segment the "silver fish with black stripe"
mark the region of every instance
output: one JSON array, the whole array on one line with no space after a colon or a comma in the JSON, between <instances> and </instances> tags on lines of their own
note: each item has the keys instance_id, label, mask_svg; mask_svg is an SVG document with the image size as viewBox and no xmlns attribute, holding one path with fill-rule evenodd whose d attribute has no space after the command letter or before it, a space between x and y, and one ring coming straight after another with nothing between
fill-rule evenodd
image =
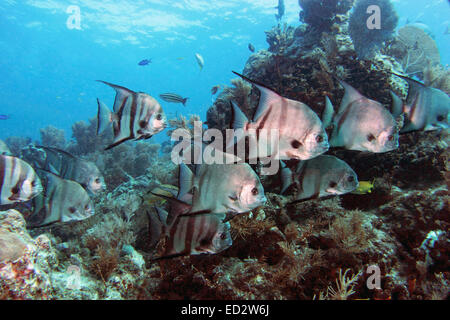
<instances>
[{"instance_id":1,"label":"silver fish with black stripe","mask_svg":"<svg viewBox=\"0 0 450 320\"><path fill-rule=\"evenodd\" d=\"M207 164L197 165L195 174L183 163L181 163L179 173L179 191L178 198L184 197L188 193L192 193L192 206L191 213L206 211L224 216L228 213L234 215L248 212L264 204L267 200L264 193L264 189L259 178L252 168L247 163L235 164Z\"/></svg>"},{"instance_id":2,"label":"silver fish with black stripe","mask_svg":"<svg viewBox=\"0 0 450 320\"><path fill-rule=\"evenodd\" d=\"M153 226L153 232L166 238L164 252L161 256L152 261L188 255L211 254L215 254L223 251L232 245L231 232L231 227L229 222L223 222L221 215L211 214L200 214L193 216L186 216L179 214L174 218L171 219L173 223L167 224L169 214L164 210L160 208L155 208L156 213L150 216Z\"/></svg>"},{"instance_id":3,"label":"silver fish with black stripe","mask_svg":"<svg viewBox=\"0 0 450 320\"><path fill-rule=\"evenodd\" d=\"M80 221L91 217L95 212L93 203L85 189L81 185L74 181L63 179L51 173L47 172L45 174L46 183L45 192L37 197L33 201L33 212L28 218L27 223L32 227L39 227L48 225L59 222L66 223L64 222Z\"/></svg>"},{"instance_id":4,"label":"silver fish with black stripe","mask_svg":"<svg viewBox=\"0 0 450 320\"><path fill-rule=\"evenodd\" d=\"M401 130L402 133L420 130L435 130L449 127L450 105L450 98L446 93L436 88L428 87L421 83L413 79L396 74L393 74L408 82L409 88L406 103L404 105L400 98L391 91L391 95L393 100L393 112L394 116L402 115L402 113L406 115L405 124Z\"/></svg>"},{"instance_id":5,"label":"silver fish with black stripe","mask_svg":"<svg viewBox=\"0 0 450 320\"><path fill-rule=\"evenodd\" d=\"M159 95L161 99L162 99L167 102L174 103L181 103L185 106L188 99L189 99L188 97L184 98L181 96L177 94L173 93L164 93Z\"/></svg>"},{"instance_id":6,"label":"silver fish with black stripe","mask_svg":"<svg viewBox=\"0 0 450 320\"><path fill-rule=\"evenodd\" d=\"M389 111L378 102L367 98L362 95L355 89L344 81L337 79L345 89L345 93L338 111L335 115L334 110L330 100L326 96L326 105L323 117L323 122L325 127L331 126L333 128L329 144L333 147L343 147L350 150L367 151L375 153L379 153L391 151L398 148L399 129L399 121L395 119Z\"/></svg>"},{"instance_id":7,"label":"silver fish with black stripe","mask_svg":"<svg viewBox=\"0 0 450 320\"><path fill-rule=\"evenodd\" d=\"M45 161L37 164L41 167L40 168L51 172L66 180L72 180L79 183L84 188L94 194L106 189L104 178L97 166L93 162L78 158L67 152L66 151L51 147L37 146L45 150L46 156Z\"/></svg>"},{"instance_id":8,"label":"silver fish with black stripe","mask_svg":"<svg viewBox=\"0 0 450 320\"><path fill-rule=\"evenodd\" d=\"M98 81L108 85L115 89L116 95L112 113L106 105L97 99L98 105L98 123L97 134L103 132L111 122L113 126L114 142L104 150L110 149L126 141L133 139L138 140L150 138L164 129L167 125L166 117L161 106L154 98L147 94L142 92L135 92L121 86L116 85L103 81Z\"/></svg>"},{"instance_id":9,"label":"silver fish with black stripe","mask_svg":"<svg viewBox=\"0 0 450 320\"><path fill-rule=\"evenodd\" d=\"M282 182L282 189L281 193L284 193L292 184L296 184L297 188L296 201L303 200L314 199L322 197L345 194L354 190L358 187L358 182L357 175L349 165L343 161L333 156L327 155L321 155L313 159L299 162L294 173L282 162L282 168L281 172Z\"/></svg>"},{"instance_id":10,"label":"silver fish with black stripe","mask_svg":"<svg viewBox=\"0 0 450 320\"><path fill-rule=\"evenodd\" d=\"M0 155L0 205L16 203L17 202L24 202L32 199L42 192L43 188L40 180L33 168L26 162L18 158L4 155Z\"/></svg>"},{"instance_id":11,"label":"silver fish with black stripe","mask_svg":"<svg viewBox=\"0 0 450 320\"><path fill-rule=\"evenodd\" d=\"M232 103L233 116L232 129L243 129L244 135L248 135L249 130L255 130L258 146L266 146L266 148L258 148L256 156L249 155L249 159L270 157L281 160L294 159L306 160L317 156L327 151L329 147L328 142L328 138L321 120L317 115L310 107L303 103L285 98L261 84L233 71L233 73L256 86L261 92L259 103L252 122L249 121L245 115L236 104ZM276 130L278 133L278 141L273 142L271 137L269 138L271 130ZM227 147L228 149L235 141L227 141ZM265 130L265 134L259 134Z\"/></svg>"}]
</instances>

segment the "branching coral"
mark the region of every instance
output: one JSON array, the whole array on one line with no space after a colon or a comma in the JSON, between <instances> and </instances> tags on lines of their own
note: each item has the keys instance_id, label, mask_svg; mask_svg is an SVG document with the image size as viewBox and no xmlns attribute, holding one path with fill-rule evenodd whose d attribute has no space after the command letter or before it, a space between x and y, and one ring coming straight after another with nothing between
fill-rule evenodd
<instances>
[{"instance_id":1,"label":"branching coral","mask_svg":"<svg viewBox=\"0 0 450 320\"><path fill-rule=\"evenodd\" d=\"M339 248L347 252L357 253L366 250L370 245L370 232L363 227L363 213L356 210L350 212L344 217L337 217L330 226L329 231L331 237Z\"/></svg>"},{"instance_id":2,"label":"branching coral","mask_svg":"<svg viewBox=\"0 0 450 320\"><path fill-rule=\"evenodd\" d=\"M351 8L353 4L354 0L299 0L298 2L302 10L299 15L301 21L308 24L314 28L321 31L325 31L331 27L335 21L337 15L346 14Z\"/></svg>"},{"instance_id":3,"label":"branching coral","mask_svg":"<svg viewBox=\"0 0 450 320\"><path fill-rule=\"evenodd\" d=\"M249 119L252 118L253 113L251 105L250 95L251 91L251 85L239 78L230 80L233 86L234 87L226 86L220 94L212 107L207 111L207 123L209 128L215 128L222 129L229 128L231 120L231 110L230 101L236 102L241 109L247 116Z\"/></svg>"},{"instance_id":4,"label":"branching coral","mask_svg":"<svg viewBox=\"0 0 450 320\"><path fill-rule=\"evenodd\" d=\"M387 52L397 58L401 63L404 72L411 76L414 75L422 76L424 69L431 66L439 65L440 61L440 54L436 42L423 30L417 27L408 25L398 29L398 34L392 44L388 49Z\"/></svg>"},{"instance_id":5,"label":"branching coral","mask_svg":"<svg viewBox=\"0 0 450 320\"><path fill-rule=\"evenodd\" d=\"M197 130L200 132L202 128L201 123L200 116L195 114L190 115L189 119L188 119L184 116L181 113L179 116L168 120L169 126L170 129L166 132L168 136L172 136L173 132L178 129L184 129L188 131L190 133L191 137L194 137L194 132L195 134Z\"/></svg>"},{"instance_id":6,"label":"branching coral","mask_svg":"<svg viewBox=\"0 0 450 320\"><path fill-rule=\"evenodd\" d=\"M349 25L349 32L353 42L356 52L361 59L367 59L373 57L375 54L376 50L380 48L384 42L390 39L398 22L398 17L391 4L390 0L379 0L375 2L379 9L380 19L380 28L369 29L367 25L367 21L369 17L367 13L367 9L374 4L374 0L358 0L350 16Z\"/></svg>"},{"instance_id":7,"label":"branching coral","mask_svg":"<svg viewBox=\"0 0 450 320\"><path fill-rule=\"evenodd\" d=\"M269 45L269 51L279 55L282 55L286 50L294 41L294 33L295 29L291 26L288 26L286 23L282 26L279 24L275 26L269 31L265 31L266 35L266 39Z\"/></svg>"},{"instance_id":8,"label":"branching coral","mask_svg":"<svg viewBox=\"0 0 450 320\"><path fill-rule=\"evenodd\" d=\"M356 282L361 274L361 271L347 278L346 276L350 269L345 270L344 274L342 274L342 269L339 269L339 276L336 280L336 290L330 285L327 289L326 293L320 292L319 300L347 300L349 296L355 293L354 286Z\"/></svg>"},{"instance_id":9,"label":"branching coral","mask_svg":"<svg viewBox=\"0 0 450 320\"><path fill-rule=\"evenodd\" d=\"M443 91L448 94L450 94L450 70L449 70L441 65L434 65L434 67L430 61L423 71L423 76L424 84L427 86L439 89Z\"/></svg>"}]
</instances>

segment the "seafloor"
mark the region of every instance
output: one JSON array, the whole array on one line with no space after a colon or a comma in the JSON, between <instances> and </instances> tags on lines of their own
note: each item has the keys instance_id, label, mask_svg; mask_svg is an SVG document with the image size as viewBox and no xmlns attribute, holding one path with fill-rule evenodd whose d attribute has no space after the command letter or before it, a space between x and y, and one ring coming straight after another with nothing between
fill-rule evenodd
<instances>
[{"instance_id":1,"label":"seafloor","mask_svg":"<svg viewBox=\"0 0 450 320\"><path fill-rule=\"evenodd\" d=\"M162 184L177 185L177 168L171 161L168 147L146 142L126 143L108 151L102 149L112 137L107 134L96 136L96 120L76 122L72 128L72 140L66 141L61 130L51 127L41 129L41 142L22 137L9 137L6 142L14 155L24 158L40 150L34 145L54 146L95 162L105 176L107 190L94 198L96 215L84 221L27 230L25 219L29 210L26 206L4 206L0 215L0 230L7 230L11 238L1 238L3 248L7 245L9 259L0 260L0 299L381 299L449 299L449 250L449 131L415 132L401 135L399 148L391 152L376 154L342 150L328 151L345 161L355 170L360 181L374 181L374 191L366 194L350 194L325 200L320 199L289 205L295 189L284 196L279 195L280 185L276 177L261 178L269 201L263 207L231 220L233 243L232 247L217 255L190 256L155 262L149 260L162 249L150 247L147 214L160 200L148 195L149 191ZM361 59L349 34L347 9L341 8L314 25L314 9L306 10L302 19L307 23L297 28L280 25L266 32L269 49L252 53L243 70L244 74L273 88L286 97L304 102L320 114L323 108L324 96L328 95L336 107L344 93L330 73L344 79L365 95L390 106L390 88L405 100L408 87L406 82L391 74L412 72L427 84L449 93L449 72L438 63L431 64L430 60L404 59L404 55L414 55L415 47L402 46L406 40L394 37L375 49L371 56ZM232 79L233 86L223 89L207 113L207 126L222 129L229 127L231 116L229 101L234 99L251 119L260 93L241 80ZM182 117L170 121L172 128L183 127L192 129L192 119ZM369 285L378 269L380 276L379 289Z\"/></svg>"}]
</instances>

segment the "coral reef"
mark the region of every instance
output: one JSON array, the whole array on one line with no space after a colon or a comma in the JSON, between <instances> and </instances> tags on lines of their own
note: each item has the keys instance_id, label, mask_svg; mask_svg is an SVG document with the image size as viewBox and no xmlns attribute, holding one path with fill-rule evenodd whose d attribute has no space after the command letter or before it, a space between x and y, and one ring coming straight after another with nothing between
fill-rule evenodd
<instances>
[{"instance_id":1,"label":"coral reef","mask_svg":"<svg viewBox=\"0 0 450 320\"><path fill-rule=\"evenodd\" d=\"M64 149L66 145L65 134L64 130L62 130L52 126L48 126L40 129L41 142L43 146L59 148L60 149Z\"/></svg>"},{"instance_id":2,"label":"coral reef","mask_svg":"<svg viewBox=\"0 0 450 320\"><path fill-rule=\"evenodd\" d=\"M41 128L41 144L58 147L84 159L95 162L105 177L107 190L93 197L96 215L82 221L56 224L27 230L25 220L30 210L28 203L0 213L0 299L369 299L448 299L450 288L450 223L448 193L450 182L450 137L448 131L412 132L401 136L398 150L385 153L371 154L335 149L327 151L348 163L357 174L360 181L374 181L373 192L365 194L348 194L338 197L294 203L295 186L284 195L280 195L279 177L261 177L267 199L265 205L230 220L233 245L219 254L190 256L154 261L162 246L149 243L151 226L148 216L156 205L168 207L166 200L149 199L149 192L160 185L177 185L177 168L170 158L171 140L160 145L145 141L130 141L104 152L112 138L110 133L98 135L96 119L74 123L70 142L65 140L63 131L53 127ZM390 90L405 99L408 85L390 72L413 73L429 85L449 92L449 71L440 64L428 38L416 45L406 38L411 29L400 29L399 35L382 49L378 47L389 38L397 19L388 1L377 1L382 8L385 31L368 36L361 32L361 24L366 22L367 14L359 9L369 2L360 0L349 21L349 11L353 0L300 0L302 25L296 28L279 24L265 34L270 48L251 54L244 68L245 75L270 87L285 97L304 102L320 115L324 107L324 97L328 95L336 107L341 100L344 92L333 76L343 79L363 94L387 106L391 104ZM231 119L230 101L235 101L251 120L261 93L242 79L231 79L231 85L223 89L207 113L207 127L223 130L229 127ZM10 137L5 140L13 154L25 159L44 159L46 153L28 138ZM201 117L180 115L169 120L168 137L177 129L186 129L193 137ZM379 287L368 287L372 267L379 268ZM286 165L293 166L297 161L290 161Z\"/></svg>"},{"instance_id":3,"label":"coral reef","mask_svg":"<svg viewBox=\"0 0 450 320\"><path fill-rule=\"evenodd\" d=\"M20 155L22 149L32 142L32 139L28 137L22 137L12 136L14 137L9 137L5 139L5 142L9 148L12 154L12 155L16 156Z\"/></svg>"},{"instance_id":4,"label":"coral reef","mask_svg":"<svg viewBox=\"0 0 450 320\"><path fill-rule=\"evenodd\" d=\"M370 0L358 0L350 16L349 25L349 33L352 39L356 51L359 57L363 59L371 58L375 55L375 51L380 49L380 48L384 42L392 38L395 29L398 22L398 17L391 4L390 0L379 0L375 2L379 9L379 20L380 26L376 28L368 28L368 22L369 16L367 11L370 6L374 5L374 1Z\"/></svg>"},{"instance_id":5,"label":"coral reef","mask_svg":"<svg viewBox=\"0 0 450 320\"><path fill-rule=\"evenodd\" d=\"M440 56L438 48L435 41L424 31L418 27L406 25L398 30L398 34L392 42L387 51L390 55L394 57L399 61L400 61L404 72L410 76L417 75L418 77L422 77L423 70L427 68L432 68L440 64Z\"/></svg>"},{"instance_id":6,"label":"coral reef","mask_svg":"<svg viewBox=\"0 0 450 320\"><path fill-rule=\"evenodd\" d=\"M354 0L299 0L298 2L302 10L299 15L301 21L308 24L313 28L319 31L325 31L329 30L339 17L340 15L344 15L352 8Z\"/></svg>"}]
</instances>

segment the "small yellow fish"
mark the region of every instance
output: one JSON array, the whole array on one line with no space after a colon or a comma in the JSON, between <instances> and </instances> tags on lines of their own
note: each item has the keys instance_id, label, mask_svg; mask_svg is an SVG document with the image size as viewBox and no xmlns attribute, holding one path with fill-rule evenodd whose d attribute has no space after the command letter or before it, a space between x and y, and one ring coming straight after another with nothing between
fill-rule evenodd
<instances>
[{"instance_id":1,"label":"small yellow fish","mask_svg":"<svg viewBox=\"0 0 450 320\"><path fill-rule=\"evenodd\" d=\"M368 194L372 192L374 188L374 185L375 179L371 180L373 181L359 181L359 184L357 188L352 192L350 193L355 194Z\"/></svg>"},{"instance_id":2,"label":"small yellow fish","mask_svg":"<svg viewBox=\"0 0 450 320\"><path fill-rule=\"evenodd\" d=\"M166 200L162 198L155 195L153 194L159 194L168 197L172 198L175 196L168 190L174 190L172 191L178 192L178 188L172 185L165 184L151 190L145 197L144 201L150 205L152 206L165 204Z\"/></svg>"}]
</instances>

